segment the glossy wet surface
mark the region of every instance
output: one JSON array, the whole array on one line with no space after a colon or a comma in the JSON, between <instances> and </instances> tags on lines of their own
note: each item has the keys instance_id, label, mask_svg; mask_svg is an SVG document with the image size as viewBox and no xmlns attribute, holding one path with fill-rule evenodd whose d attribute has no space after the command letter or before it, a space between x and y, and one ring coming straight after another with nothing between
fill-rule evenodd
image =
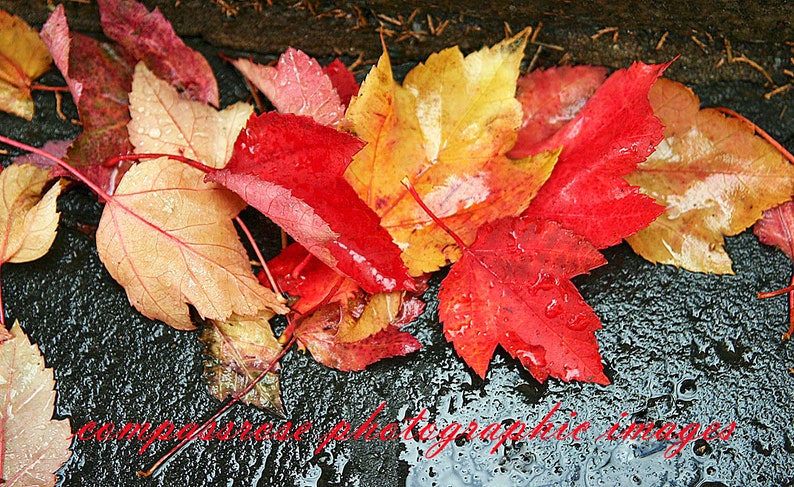
<instances>
[{"instance_id":1,"label":"glossy wet surface","mask_svg":"<svg viewBox=\"0 0 794 487\"><path fill-rule=\"evenodd\" d=\"M649 264L623 245L605 251L609 264L576 281L586 301L592 305L605 326L597 335L612 385L565 384L554 380L539 385L509 356L498 354L484 382L471 373L444 340L436 315L436 284L427 292L428 310L410 328L425 348L409 357L384 361L361 373L340 373L318 365L309 357L293 350L283 362L282 385L288 419L275 418L252 408L236 406L221 422L285 425L313 424L300 440L199 441L188 447L150 479L137 478L136 471L149 466L175 442L156 442L140 455L141 441L74 441L74 455L62 472L65 485L360 485L364 486L431 485L625 485L638 486L794 485L794 377L787 370L794 365L794 345L779 340L789 318L786 298L757 301L755 293L786 286L793 266L781 252L762 245L748 232L728 240L728 251L734 261L735 276L710 276ZM90 231L102 211L92 195L79 189L61 197L62 225L50 254L35 263L3 266L3 295L10 319L17 319L41 349L58 382L57 416L70 416L74 432L87 423L170 422L180 425L207 417L221 405L208 394L202 375L202 348L196 333L184 333L145 319L131 309L125 295L100 264ZM769 88L752 81L720 81L694 86L706 106L721 105L744 113L790 147L794 144L794 99L790 94L765 100L761 95ZM441 429L452 424L490 426L495 438L520 420L531 429L559 404L549 420L557 430L567 421L570 429L589 421L592 426L577 439L508 441L491 453L498 440L453 441L431 458L426 457L438 439L422 442L418 436L429 420ZM673 422L678 430L692 423L707 425L737 423L729 439L689 440L673 458L664 458L677 441L623 440L620 434L634 420L660 429ZM77 127L55 118L52 94L36 94L38 115L32 124L0 114L0 133L33 144L77 134ZM376 434L389 422L398 422L401 433L425 408L427 421L420 421L410 434L391 441L363 440L331 441L320 453L314 452L326 434L346 420L356 429L384 402ZM235 73L216 61L214 48L200 44L218 72L223 104L247 98L247 90ZM261 239L270 239L272 227L247 212ZM618 421L617 440L596 439ZM58 76L48 75L44 83L59 84ZM73 106L65 102L67 115L76 117ZM775 66L775 55L765 60Z\"/></svg>"}]
</instances>

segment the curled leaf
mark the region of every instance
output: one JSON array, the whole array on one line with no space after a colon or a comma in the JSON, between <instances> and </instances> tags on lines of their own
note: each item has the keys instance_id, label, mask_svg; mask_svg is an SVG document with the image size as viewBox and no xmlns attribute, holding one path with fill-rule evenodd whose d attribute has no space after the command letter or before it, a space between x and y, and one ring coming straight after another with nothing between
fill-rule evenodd
<instances>
[{"instance_id":1,"label":"curled leaf","mask_svg":"<svg viewBox=\"0 0 794 487\"><path fill-rule=\"evenodd\" d=\"M417 299L400 293L389 293L388 295L378 294L368 299L361 296L345 305L337 303L324 305L298 325L295 334L300 344L309 349L315 359L324 365L344 371L355 371L362 370L369 365L385 358L406 355L421 348L419 341L409 333L400 331L399 327L415 319L424 309L423 303ZM396 303L395 299L400 301L397 311L393 310Z\"/></svg>"},{"instance_id":2,"label":"curled leaf","mask_svg":"<svg viewBox=\"0 0 794 487\"><path fill-rule=\"evenodd\" d=\"M0 172L0 240L0 265L9 262L29 262L45 255L55 239L59 216L56 205L58 196L64 185L61 181L56 182L43 197L42 192L48 180L49 171L32 165L24 165L12 164Z\"/></svg>"},{"instance_id":3,"label":"curled leaf","mask_svg":"<svg viewBox=\"0 0 794 487\"><path fill-rule=\"evenodd\" d=\"M635 251L649 261L676 265L692 271L732 274L731 261L723 247L724 237L738 234L760 219L763 211L789 200L794 192L794 167L771 145L759 137L742 121L728 117L714 109L699 110L699 100L693 92L679 83L661 79L651 90L651 101L656 115L665 125L664 139L653 154L626 179L632 184L637 185L666 208L664 214L648 227L627 240Z\"/></svg>"},{"instance_id":4,"label":"curled leaf","mask_svg":"<svg viewBox=\"0 0 794 487\"><path fill-rule=\"evenodd\" d=\"M68 420L52 420L55 395L52 369L45 368L44 359L36 346L32 344L16 321L10 332L12 338L0 339L0 475L3 487L52 486L56 484L55 472L70 458L71 430Z\"/></svg>"},{"instance_id":5,"label":"curled leaf","mask_svg":"<svg viewBox=\"0 0 794 487\"><path fill-rule=\"evenodd\" d=\"M52 60L46 45L42 42L35 30L18 17L0 9L0 110L8 112L31 121L34 114L34 105L31 95L31 86L33 81L50 69Z\"/></svg>"}]
</instances>

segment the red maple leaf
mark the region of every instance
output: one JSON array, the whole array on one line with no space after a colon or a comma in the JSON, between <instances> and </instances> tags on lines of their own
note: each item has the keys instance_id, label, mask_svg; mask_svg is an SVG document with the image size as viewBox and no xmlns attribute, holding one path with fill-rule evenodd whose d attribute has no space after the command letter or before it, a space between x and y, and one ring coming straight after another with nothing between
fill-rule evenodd
<instances>
[{"instance_id":1,"label":"red maple leaf","mask_svg":"<svg viewBox=\"0 0 794 487\"><path fill-rule=\"evenodd\" d=\"M424 303L413 297L406 297L400 307L400 313L388 326L376 333L355 341L346 341L339 335L340 327L347 321L357 319L356 313L362 311L368 300L360 296L357 301L344 306L338 303L324 305L309 317L303 320L294 332L301 345L309 349L315 360L329 367L344 371L355 371L362 370L369 365L385 358L406 355L421 348L420 342L408 332L400 331L400 327L414 320L424 310Z\"/></svg>"},{"instance_id":2,"label":"red maple leaf","mask_svg":"<svg viewBox=\"0 0 794 487\"><path fill-rule=\"evenodd\" d=\"M605 264L606 260L590 243L552 221L528 217L502 219L480 227L475 241L470 247L459 241L463 254L443 282L439 297L439 313L447 340L453 343L458 354L483 378L498 344L521 362L536 379L542 382L549 377L607 384L594 332L602 326L591 307L587 305L570 279Z\"/></svg>"},{"instance_id":3,"label":"red maple leaf","mask_svg":"<svg viewBox=\"0 0 794 487\"><path fill-rule=\"evenodd\" d=\"M343 105L346 107L348 106L352 97L357 95L360 87L353 74L344 63L337 58L327 66L323 68L323 72L329 77Z\"/></svg>"},{"instance_id":4,"label":"red maple leaf","mask_svg":"<svg viewBox=\"0 0 794 487\"><path fill-rule=\"evenodd\" d=\"M294 298L299 298L291 307L292 311L303 315L315 309L322 304L343 303L352 298L361 288L356 282L342 275L316 258L298 243L293 243L282 251L279 255L268 262L268 266L280 289ZM263 285L267 285L267 278L261 273L259 278Z\"/></svg>"},{"instance_id":5,"label":"red maple leaf","mask_svg":"<svg viewBox=\"0 0 794 487\"><path fill-rule=\"evenodd\" d=\"M400 251L389 235L380 225L379 217L362 201L342 176L353 155L363 147L363 142L352 136L319 124L307 117L270 112L257 117L253 115L236 141L232 156L226 167L209 173L206 180L220 183L240 195L244 200L270 218L321 261L356 281L369 293L415 288L400 257Z\"/></svg>"},{"instance_id":6,"label":"red maple leaf","mask_svg":"<svg viewBox=\"0 0 794 487\"><path fill-rule=\"evenodd\" d=\"M111 45L78 33L70 33L62 5L59 5L42 28L41 36L52 52L54 60L68 84L79 113L83 130L68 150L66 159L90 179L112 195L119 180L130 164L125 162L113 167L101 166L109 158L133 152L126 125L130 121L128 94L131 89L133 60L123 52Z\"/></svg>"},{"instance_id":7,"label":"red maple leaf","mask_svg":"<svg viewBox=\"0 0 794 487\"><path fill-rule=\"evenodd\" d=\"M185 91L192 99L217 106L219 105L219 95L217 83L213 72L209 64L201 54L186 46L182 40L177 36L168 20L156 8L151 12L140 2L127 0L98 0L102 28L105 34L137 60L143 60L156 76L167 81L176 88Z\"/></svg>"},{"instance_id":8,"label":"red maple leaf","mask_svg":"<svg viewBox=\"0 0 794 487\"><path fill-rule=\"evenodd\" d=\"M653 113L648 97L649 90L667 66L635 63L631 68L613 73L596 92L574 119L543 142L524 144L519 140L517 149L510 153L510 157L521 157L562 146L563 150L551 175L523 215L555 220L568 229L586 238L598 248L604 248L618 243L646 226L662 213L663 208L624 181L621 177L631 172L652 153L663 137L663 127Z\"/></svg>"},{"instance_id":9,"label":"red maple leaf","mask_svg":"<svg viewBox=\"0 0 794 487\"><path fill-rule=\"evenodd\" d=\"M344 116L346 104L342 103L333 79L327 74L318 61L299 50L290 47L280 57L276 66L266 66L257 64L245 59L240 59L231 62L248 80L268 98L276 109L281 113L309 116L322 125L336 125Z\"/></svg>"},{"instance_id":10,"label":"red maple leaf","mask_svg":"<svg viewBox=\"0 0 794 487\"><path fill-rule=\"evenodd\" d=\"M554 67L544 70L534 70L518 79L516 98L521 102L524 113L522 125L512 153L538 153L533 147L543 143L569 122L574 119L594 93L603 83L606 77L607 71L603 66L564 66Z\"/></svg>"}]
</instances>

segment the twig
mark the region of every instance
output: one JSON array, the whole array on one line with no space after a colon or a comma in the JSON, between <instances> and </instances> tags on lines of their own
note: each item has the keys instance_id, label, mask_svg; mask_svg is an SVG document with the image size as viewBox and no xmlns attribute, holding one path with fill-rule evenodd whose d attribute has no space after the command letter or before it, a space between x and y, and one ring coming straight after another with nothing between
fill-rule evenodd
<instances>
[{"instance_id":1,"label":"twig","mask_svg":"<svg viewBox=\"0 0 794 487\"><path fill-rule=\"evenodd\" d=\"M785 92L792 88L793 85L791 83L787 83L787 84L781 86L763 95L766 100L768 100L774 96Z\"/></svg>"},{"instance_id":2,"label":"twig","mask_svg":"<svg viewBox=\"0 0 794 487\"><path fill-rule=\"evenodd\" d=\"M669 32L667 31L666 30L657 43L655 47L655 50L661 50L662 47L667 39Z\"/></svg>"},{"instance_id":3,"label":"twig","mask_svg":"<svg viewBox=\"0 0 794 487\"><path fill-rule=\"evenodd\" d=\"M596 40L605 34L617 32L619 31L619 27L609 27L598 30L594 35L590 36L591 40L595 41Z\"/></svg>"},{"instance_id":4,"label":"twig","mask_svg":"<svg viewBox=\"0 0 794 487\"><path fill-rule=\"evenodd\" d=\"M776 86L773 80L766 70L762 67L756 62L748 58L742 54L742 55L734 57L732 62L739 62L747 64L761 73L773 87Z\"/></svg>"}]
</instances>

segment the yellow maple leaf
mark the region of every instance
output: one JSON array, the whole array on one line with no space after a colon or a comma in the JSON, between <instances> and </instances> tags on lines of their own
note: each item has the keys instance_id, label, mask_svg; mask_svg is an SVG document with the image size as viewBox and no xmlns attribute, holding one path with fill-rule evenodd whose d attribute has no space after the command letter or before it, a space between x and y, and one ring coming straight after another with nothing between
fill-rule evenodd
<instances>
[{"instance_id":1,"label":"yellow maple leaf","mask_svg":"<svg viewBox=\"0 0 794 487\"><path fill-rule=\"evenodd\" d=\"M55 395L52 369L45 368L44 359L36 346L31 343L19 324L15 322L8 337L0 342L0 446L0 475L4 486L54 486L56 482L55 472L71 457L70 447L72 434L68 419L52 420Z\"/></svg>"},{"instance_id":2,"label":"yellow maple leaf","mask_svg":"<svg viewBox=\"0 0 794 487\"><path fill-rule=\"evenodd\" d=\"M241 199L218 185L203 182L203 173L189 166L164 157L139 163L126 173L112 198L107 202L97 230L96 239L100 258L110 273L125 289L131 304L148 317L161 320L178 329L193 329L186 303L191 303L202 317L222 321L233 315L253 316L266 309L282 314L288 311L277 299L273 292L261 286L252 274L248 256L231 221L246 205Z\"/></svg>"},{"instance_id":3,"label":"yellow maple leaf","mask_svg":"<svg viewBox=\"0 0 794 487\"><path fill-rule=\"evenodd\" d=\"M771 145L753 134L752 129L742 121L727 117L714 109L699 110L699 101L696 95L682 84L661 78L652 89L649 97L655 113L665 126L665 137L651 156L625 179L631 184L639 186L667 209L656 221L627 240L635 252L651 262L670 264L693 271L732 274L731 261L723 247L725 236L737 235L761 218L764 210L789 200L794 192L794 167Z\"/></svg>"},{"instance_id":4,"label":"yellow maple leaf","mask_svg":"<svg viewBox=\"0 0 794 487\"><path fill-rule=\"evenodd\" d=\"M139 63L135 69L130 97L130 108L131 120L128 126L131 141L137 153L156 153L178 155L199 161L208 166L215 168L222 168L230 158L235 140L253 111L253 107L244 103L236 103L220 111L206 104L184 98L168 82L158 79L143 63Z\"/></svg>"},{"instance_id":5,"label":"yellow maple leaf","mask_svg":"<svg viewBox=\"0 0 794 487\"><path fill-rule=\"evenodd\" d=\"M394 82L389 55L385 52L362 86L358 97L351 102L343 126L368 143L348 167L345 176L363 200L381 216L383 225L403 251L403 258L412 276L434 271L459 257L460 251L452 240L412 199L400 182L406 175L430 209L465 241L472 242L478 226L501 217L518 215L524 210L551 172L557 157L556 151L513 161L504 155L513 147L522 119L522 109L515 97L517 79L526 41L525 33L464 57L457 47L434 54L407 75L402 86Z\"/></svg>"},{"instance_id":6,"label":"yellow maple leaf","mask_svg":"<svg viewBox=\"0 0 794 487\"><path fill-rule=\"evenodd\" d=\"M28 120L32 120L34 112L34 106L31 94L31 82L50 69L52 60L49 51L36 32L21 19L0 9L0 109L19 116Z\"/></svg>"},{"instance_id":7,"label":"yellow maple leaf","mask_svg":"<svg viewBox=\"0 0 794 487\"><path fill-rule=\"evenodd\" d=\"M59 217L56 206L56 199L65 184L60 180L53 185L42 198L41 194L48 179L49 170L42 169L32 165L24 165L12 164L0 173L0 257L0 265L9 262L18 263L31 261L39 258L46 254L55 238Z\"/></svg>"}]
</instances>

